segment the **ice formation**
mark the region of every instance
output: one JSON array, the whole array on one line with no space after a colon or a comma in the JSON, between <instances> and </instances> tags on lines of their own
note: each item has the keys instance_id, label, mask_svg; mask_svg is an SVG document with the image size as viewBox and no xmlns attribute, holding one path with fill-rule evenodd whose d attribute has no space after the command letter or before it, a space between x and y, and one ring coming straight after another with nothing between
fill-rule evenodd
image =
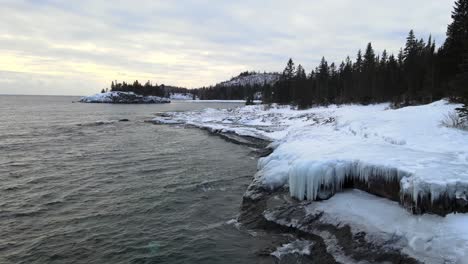
<instances>
[{"instance_id":1,"label":"ice formation","mask_svg":"<svg viewBox=\"0 0 468 264\"><path fill-rule=\"evenodd\" d=\"M468 132L443 126L441 122L447 114L459 106L443 100L426 105L390 109L388 104L381 104L365 106L353 105L318 107L306 110L295 110L288 106L248 106L232 109L206 109L202 111L169 114L155 118L153 122L187 124L215 131L228 132L272 140L273 153L259 160L257 173L254 180L263 187L273 189L288 185L291 196L301 199L316 200L322 191L339 192L348 180L356 180L368 185L376 180L380 182L397 183L401 197L408 196L416 205L423 198L435 203L438 199L456 199L468 205ZM387 234L390 240L394 238L403 243L404 251L429 263L449 263L468 264L468 214L448 214L444 217L433 215L413 215L395 202L355 190L338 193L328 200L310 204L310 208L325 212L323 219L332 224L349 224L354 232L366 231L369 237ZM255 192L245 193L255 198ZM448 200L451 207L453 201Z\"/></svg>"},{"instance_id":2,"label":"ice formation","mask_svg":"<svg viewBox=\"0 0 468 264\"><path fill-rule=\"evenodd\" d=\"M310 200L316 200L319 192L321 188L329 190L334 193L342 189L346 180L358 179L361 182L368 183L370 178L382 178L385 182L400 181L403 177L408 176L408 173L394 168L382 166L375 166L363 163L358 160L353 161L339 160L317 161L302 160L295 163L289 170L289 184L291 196L303 200L305 197Z\"/></svg>"},{"instance_id":3,"label":"ice formation","mask_svg":"<svg viewBox=\"0 0 468 264\"><path fill-rule=\"evenodd\" d=\"M274 189L289 184L291 195L298 198L316 199L319 192L323 189L339 190L345 180L351 178L366 182L372 177L386 181L399 180L401 194L411 197L416 204L422 197L435 201L440 197L454 198L468 201L468 132L441 126L441 122L447 114L460 106L441 100L428 105L414 106L397 109L390 109L388 104L381 104L365 106L352 105L317 107L306 110L295 110L288 106L275 106L269 107L261 105L249 106L231 109L207 109L195 112L171 113L167 116L155 118L154 122L165 123L177 122L220 132L228 132L270 140L275 149L272 154L259 160L257 178L265 187Z\"/></svg>"},{"instance_id":4,"label":"ice formation","mask_svg":"<svg viewBox=\"0 0 468 264\"><path fill-rule=\"evenodd\" d=\"M429 215L415 216L405 210L395 202L374 196L358 190L350 190L335 195L330 200L309 204L305 210L310 214L321 213L320 221L338 226L346 224L350 226L353 233L365 232L367 242L377 243L383 239L385 244L391 241L392 246L401 248L403 252L420 260L424 263L445 263L468 264L468 214L451 214L444 217Z\"/></svg>"}]
</instances>

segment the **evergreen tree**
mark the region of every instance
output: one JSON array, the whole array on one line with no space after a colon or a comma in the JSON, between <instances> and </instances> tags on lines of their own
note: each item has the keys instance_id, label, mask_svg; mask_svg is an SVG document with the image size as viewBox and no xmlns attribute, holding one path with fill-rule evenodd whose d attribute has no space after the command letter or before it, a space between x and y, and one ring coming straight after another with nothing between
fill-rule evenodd
<instances>
[{"instance_id":1,"label":"evergreen tree","mask_svg":"<svg viewBox=\"0 0 468 264\"><path fill-rule=\"evenodd\" d=\"M283 72L283 77L288 80L292 80L294 78L295 72L295 66L293 60L290 58L288 61L287 65Z\"/></svg>"},{"instance_id":2,"label":"evergreen tree","mask_svg":"<svg viewBox=\"0 0 468 264\"><path fill-rule=\"evenodd\" d=\"M305 69L299 64L296 71L295 81L294 83L296 88L295 91L294 95L294 99L293 99L296 104L298 104L299 108L306 108L308 105L308 101L306 100L307 92L307 76L305 72Z\"/></svg>"},{"instance_id":3,"label":"evergreen tree","mask_svg":"<svg viewBox=\"0 0 468 264\"><path fill-rule=\"evenodd\" d=\"M361 84L361 88L362 92L361 97L361 102L366 103L371 103L372 99L376 97L375 85L376 65L376 60L375 53L372 47L371 43L368 43L364 57L362 69L363 75L363 81Z\"/></svg>"},{"instance_id":4,"label":"evergreen tree","mask_svg":"<svg viewBox=\"0 0 468 264\"><path fill-rule=\"evenodd\" d=\"M417 68L418 46L418 41L417 41L413 30L411 30L408 35L407 40L406 38L406 43L403 54L403 60L404 58L403 65L405 74L406 88L406 93L403 100L405 104L409 104L411 100L415 98L418 84L417 83Z\"/></svg>"},{"instance_id":5,"label":"evergreen tree","mask_svg":"<svg viewBox=\"0 0 468 264\"><path fill-rule=\"evenodd\" d=\"M282 76L280 83L281 85L278 90L278 98L277 102L285 104L291 102L291 92L293 85L293 80L295 76L295 66L293 60L290 58L288 61L287 65L284 70Z\"/></svg>"},{"instance_id":6,"label":"evergreen tree","mask_svg":"<svg viewBox=\"0 0 468 264\"><path fill-rule=\"evenodd\" d=\"M463 107L457 109L457 112L458 110L460 116L465 123L468 124L468 52L466 52L463 57L463 60L460 66L460 71L453 82L453 86L456 87L457 90L459 94L460 101L464 104Z\"/></svg>"},{"instance_id":7,"label":"evergreen tree","mask_svg":"<svg viewBox=\"0 0 468 264\"><path fill-rule=\"evenodd\" d=\"M447 37L445 42L440 52L443 57L444 57L442 66L445 68L444 74L446 79L449 79L456 75L460 70L459 65L462 64L463 60L462 54L466 52L467 47L466 47L468 39L468 0L457 0L455 3L454 9L452 13L452 17L453 21L448 27L447 32Z\"/></svg>"},{"instance_id":8,"label":"evergreen tree","mask_svg":"<svg viewBox=\"0 0 468 264\"><path fill-rule=\"evenodd\" d=\"M451 24L448 27L446 40L439 52L439 66L442 83L447 84L451 91L451 95L455 97L460 101L465 104L465 107L458 110L463 118L468 119L468 80L467 76L468 39L468 0L457 0L455 3L454 9L451 16L453 20Z\"/></svg>"}]
</instances>

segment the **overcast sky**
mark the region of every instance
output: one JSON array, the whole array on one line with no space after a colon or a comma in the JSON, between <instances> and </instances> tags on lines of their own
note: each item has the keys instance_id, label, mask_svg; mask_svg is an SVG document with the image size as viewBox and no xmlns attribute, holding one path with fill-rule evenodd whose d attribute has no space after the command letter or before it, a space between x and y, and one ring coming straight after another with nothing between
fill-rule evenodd
<instances>
[{"instance_id":1,"label":"overcast sky","mask_svg":"<svg viewBox=\"0 0 468 264\"><path fill-rule=\"evenodd\" d=\"M214 0L114 0L110 1L98 0L0 0L0 94L51 94L84 95L97 92L101 89L109 86L110 80L131 81L136 79L193 88L217 83L246 70L267 71L282 71L289 57L304 66L308 72L317 65L323 55L330 61L340 61L348 55L352 57L370 41L379 53L384 49L396 53L404 43L408 30L414 29L417 36L426 39L431 32L438 45L444 41L446 29L454 1L450 0L342 0L267 1L239 0L234 1Z\"/></svg>"}]
</instances>

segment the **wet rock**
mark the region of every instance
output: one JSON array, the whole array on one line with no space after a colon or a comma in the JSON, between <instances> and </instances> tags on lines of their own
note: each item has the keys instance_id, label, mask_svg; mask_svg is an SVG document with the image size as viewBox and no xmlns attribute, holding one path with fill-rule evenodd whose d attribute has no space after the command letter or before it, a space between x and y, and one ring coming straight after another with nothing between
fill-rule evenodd
<instances>
[{"instance_id":1,"label":"wet rock","mask_svg":"<svg viewBox=\"0 0 468 264\"><path fill-rule=\"evenodd\" d=\"M119 119L119 122L128 122L131 120L127 119Z\"/></svg>"},{"instance_id":2,"label":"wet rock","mask_svg":"<svg viewBox=\"0 0 468 264\"><path fill-rule=\"evenodd\" d=\"M441 216L445 216L451 213L468 213L468 201L462 198L453 197L453 198L446 195L443 195L433 201L432 202L431 196L418 197L416 202L412 196L406 194L402 194L400 203L406 208L415 214L423 214L427 213L436 214Z\"/></svg>"},{"instance_id":3,"label":"wet rock","mask_svg":"<svg viewBox=\"0 0 468 264\"><path fill-rule=\"evenodd\" d=\"M300 202L290 197L287 189L283 188L273 191L263 189L255 179L244 196L238 221L249 228L257 228L274 232L287 232L298 238L304 238L315 242L311 250L312 259L306 259L312 263L357 263L361 262L368 263L419 263L418 261L404 254L394 247L399 243L398 238L385 237L380 240L372 239L376 243L368 243L367 234L363 232L353 234L349 226L345 225L333 225L323 221L323 211L306 211L306 206L311 206L315 202ZM299 260L291 255L292 261L283 263L294 263ZM331 192L324 192L323 196L329 196ZM386 191L381 194L386 195Z\"/></svg>"},{"instance_id":4,"label":"wet rock","mask_svg":"<svg viewBox=\"0 0 468 264\"><path fill-rule=\"evenodd\" d=\"M369 177L368 181L366 182L359 180L358 177L349 177L344 184L343 189L358 189L374 195L398 202L406 209L414 214L434 214L442 216L453 213L468 213L468 202L464 193L454 197L450 197L447 195L442 195L436 199L432 200L430 195L418 198L416 202L412 196L402 192L400 179L395 177L395 178L387 180L380 177ZM330 198L335 194L336 190L322 186L318 194L318 200L326 200Z\"/></svg>"}]
</instances>

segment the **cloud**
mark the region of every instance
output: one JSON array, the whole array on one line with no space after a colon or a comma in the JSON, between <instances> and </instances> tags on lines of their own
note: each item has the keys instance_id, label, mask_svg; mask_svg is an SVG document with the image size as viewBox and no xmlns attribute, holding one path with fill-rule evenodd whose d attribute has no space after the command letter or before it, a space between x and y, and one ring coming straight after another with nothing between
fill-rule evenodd
<instances>
[{"instance_id":1,"label":"cloud","mask_svg":"<svg viewBox=\"0 0 468 264\"><path fill-rule=\"evenodd\" d=\"M395 53L403 44L408 31L413 28L419 37L427 38L431 32L439 44L443 42L453 2L436 0L391 1L355 0L300 0L292 2L272 0L238 1L177 0L173 1L128 0L102 1L85 0L79 1L51 0L3 0L0 15L2 22L0 26L0 93L55 94L86 94L95 92L108 85L111 80L150 80L154 82L192 87L214 84L245 70L280 71L289 57L302 64L310 71L324 55L330 61L339 62L348 55L352 56L370 40L378 51L385 49Z\"/></svg>"}]
</instances>

